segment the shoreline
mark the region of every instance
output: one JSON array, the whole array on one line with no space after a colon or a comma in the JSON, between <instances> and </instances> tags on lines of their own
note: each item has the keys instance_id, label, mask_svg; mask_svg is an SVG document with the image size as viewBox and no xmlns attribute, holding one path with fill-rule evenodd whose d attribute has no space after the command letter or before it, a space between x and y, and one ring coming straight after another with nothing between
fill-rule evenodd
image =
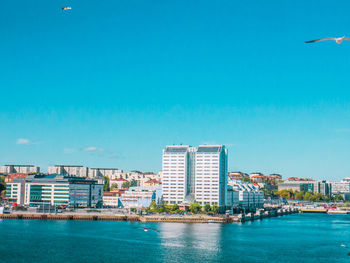
<instances>
[{"instance_id":1,"label":"shoreline","mask_svg":"<svg viewBox=\"0 0 350 263\"><path fill-rule=\"evenodd\" d=\"M218 216L196 215L185 216L169 215L120 215L82 214L55 214L33 213L22 213L4 214L0 214L0 219L46 220L73 220L96 221L118 221L141 222L158 222L181 223L239 223L248 221L259 220L266 218L299 213L298 209L277 209L279 210L265 211L264 213L248 214L246 215L242 214L227 216Z\"/></svg>"}]
</instances>

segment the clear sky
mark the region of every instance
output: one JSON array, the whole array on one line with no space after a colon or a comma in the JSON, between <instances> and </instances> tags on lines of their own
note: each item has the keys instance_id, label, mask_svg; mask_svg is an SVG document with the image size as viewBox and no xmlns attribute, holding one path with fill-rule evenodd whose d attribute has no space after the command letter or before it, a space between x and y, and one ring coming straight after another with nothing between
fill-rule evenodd
<instances>
[{"instance_id":1,"label":"clear sky","mask_svg":"<svg viewBox=\"0 0 350 263\"><path fill-rule=\"evenodd\" d=\"M91 167L115 167L127 170L157 171L161 169L161 151L167 144L225 144L229 150L229 169L247 172L280 173L285 176L339 179L350 176L350 41L340 45L330 42L304 44L305 40L329 36L350 36L349 1L299 0L242 1L184 0L98 0L49 1L45 0L3 1L0 19L0 90L0 164L37 164L45 171L48 165L61 164L79 164ZM73 8L69 11L62 11L61 7L67 5Z\"/></svg>"}]
</instances>

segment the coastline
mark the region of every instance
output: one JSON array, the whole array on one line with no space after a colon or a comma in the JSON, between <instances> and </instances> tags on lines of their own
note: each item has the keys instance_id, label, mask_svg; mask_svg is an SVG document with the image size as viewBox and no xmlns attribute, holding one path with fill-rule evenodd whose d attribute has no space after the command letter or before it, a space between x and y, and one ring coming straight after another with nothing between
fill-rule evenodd
<instances>
[{"instance_id":1,"label":"coastline","mask_svg":"<svg viewBox=\"0 0 350 263\"><path fill-rule=\"evenodd\" d=\"M183 216L173 215L106 215L94 213L92 214L78 214L70 213L60 214L26 213L0 214L0 219L4 219L47 220L76 220L99 221L119 221L142 222L162 222L185 223L230 223L260 220L264 218L287 215L297 213L299 213L298 209L279 209L277 210L265 211L264 213L248 214L246 215L242 214L227 216L218 216L196 215Z\"/></svg>"}]
</instances>

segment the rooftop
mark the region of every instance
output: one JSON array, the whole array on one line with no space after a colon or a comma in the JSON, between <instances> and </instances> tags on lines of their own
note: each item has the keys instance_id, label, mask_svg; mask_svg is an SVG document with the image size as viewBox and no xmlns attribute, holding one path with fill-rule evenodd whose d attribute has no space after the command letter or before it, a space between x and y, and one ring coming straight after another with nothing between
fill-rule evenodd
<instances>
[{"instance_id":1,"label":"rooftop","mask_svg":"<svg viewBox=\"0 0 350 263\"><path fill-rule=\"evenodd\" d=\"M182 146L166 146L165 152L170 153L183 153L187 152L189 147L188 146L184 146L180 145Z\"/></svg>"},{"instance_id":2,"label":"rooftop","mask_svg":"<svg viewBox=\"0 0 350 263\"><path fill-rule=\"evenodd\" d=\"M223 146L221 145L202 145L198 146L197 152L220 152Z\"/></svg>"}]
</instances>

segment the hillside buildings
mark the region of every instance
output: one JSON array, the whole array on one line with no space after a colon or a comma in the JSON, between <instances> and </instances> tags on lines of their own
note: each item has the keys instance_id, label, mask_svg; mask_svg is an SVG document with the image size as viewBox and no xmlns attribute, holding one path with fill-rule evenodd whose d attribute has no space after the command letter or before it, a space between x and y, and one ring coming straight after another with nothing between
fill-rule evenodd
<instances>
[{"instance_id":1,"label":"hillside buildings","mask_svg":"<svg viewBox=\"0 0 350 263\"><path fill-rule=\"evenodd\" d=\"M32 165L3 165L5 166L0 166L0 173L4 174L21 173L39 173L40 171L40 167Z\"/></svg>"},{"instance_id":2,"label":"hillside buildings","mask_svg":"<svg viewBox=\"0 0 350 263\"><path fill-rule=\"evenodd\" d=\"M48 169L48 174L53 174L66 175L78 177L88 177L88 168L84 166L74 165L56 165L54 166L49 166Z\"/></svg>"},{"instance_id":3,"label":"hillside buildings","mask_svg":"<svg viewBox=\"0 0 350 263\"><path fill-rule=\"evenodd\" d=\"M324 181L326 180L315 181L311 179L302 179L293 177L288 179L282 183L278 184L278 190L283 190L302 191L307 192L320 193L327 196L342 195L345 200L350 200L350 181L346 180L338 181Z\"/></svg>"},{"instance_id":4,"label":"hillside buildings","mask_svg":"<svg viewBox=\"0 0 350 263\"><path fill-rule=\"evenodd\" d=\"M221 207L225 208L226 204L227 186L227 149L222 145L202 145L194 147L180 145L178 146L167 146L163 151L162 166L163 180L162 184L163 190L163 198L166 203L171 204L181 204L194 202L194 200L202 205L208 204L213 205L215 204Z\"/></svg>"},{"instance_id":5,"label":"hillside buildings","mask_svg":"<svg viewBox=\"0 0 350 263\"><path fill-rule=\"evenodd\" d=\"M107 177L111 179L119 178L120 174L124 173L123 172L122 170L115 168L88 168L88 177L90 178Z\"/></svg>"}]
</instances>

